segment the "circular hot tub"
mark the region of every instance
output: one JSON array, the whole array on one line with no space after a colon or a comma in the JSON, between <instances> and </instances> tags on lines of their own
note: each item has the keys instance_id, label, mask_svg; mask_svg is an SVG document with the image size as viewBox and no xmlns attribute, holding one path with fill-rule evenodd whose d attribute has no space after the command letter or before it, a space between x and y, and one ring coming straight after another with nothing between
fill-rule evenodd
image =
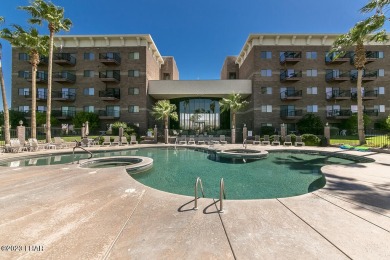
<instances>
[{"instance_id":1,"label":"circular hot tub","mask_svg":"<svg viewBox=\"0 0 390 260\"><path fill-rule=\"evenodd\" d=\"M80 162L80 167L85 168L109 168L113 167L124 166L127 172L132 173L138 173L147 170L151 168L153 164L153 159L148 157L138 156L118 156L116 157L98 158L86 160Z\"/></svg>"},{"instance_id":2,"label":"circular hot tub","mask_svg":"<svg viewBox=\"0 0 390 260\"><path fill-rule=\"evenodd\" d=\"M242 159L259 159L266 158L268 154L268 152L249 149L229 149L227 150L218 151L217 150L216 155L223 158Z\"/></svg>"}]
</instances>

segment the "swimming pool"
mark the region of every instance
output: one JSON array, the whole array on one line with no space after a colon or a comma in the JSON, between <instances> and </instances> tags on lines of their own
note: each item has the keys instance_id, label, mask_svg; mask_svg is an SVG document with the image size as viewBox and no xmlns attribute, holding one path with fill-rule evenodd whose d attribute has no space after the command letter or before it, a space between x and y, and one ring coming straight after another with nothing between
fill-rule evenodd
<instances>
[{"instance_id":1,"label":"swimming pool","mask_svg":"<svg viewBox=\"0 0 390 260\"><path fill-rule=\"evenodd\" d=\"M163 148L146 148L131 150L98 152L94 153L94 158L118 156L145 156L153 159L153 167L148 171L138 174L131 174L132 178L147 186L168 192L190 196L194 196L194 186L196 178L201 177L206 197L213 198L219 198L219 180L224 178L227 199L258 199L288 197L304 194L322 188L326 181L319 168L327 164L354 164L358 159L368 163L368 159L342 154L329 154L312 151L302 153L295 151L270 151L266 159L244 161L240 160L228 161L221 158L217 158L214 154L204 150ZM39 165L72 163L72 154L50 155L44 158L34 158L4 163L0 165L13 167ZM86 158L88 154L76 154L76 160Z\"/></svg>"}]
</instances>

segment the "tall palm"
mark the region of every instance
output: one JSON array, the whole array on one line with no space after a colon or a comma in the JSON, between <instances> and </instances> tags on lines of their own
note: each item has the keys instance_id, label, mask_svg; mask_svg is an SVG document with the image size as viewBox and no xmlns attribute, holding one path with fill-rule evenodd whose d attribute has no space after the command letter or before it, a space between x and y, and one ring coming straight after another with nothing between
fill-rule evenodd
<instances>
[{"instance_id":1,"label":"tall palm","mask_svg":"<svg viewBox=\"0 0 390 260\"><path fill-rule=\"evenodd\" d=\"M235 128L236 120L236 113L247 105L249 104L249 102L244 100L243 99L239 93L231 93L228 98L223 98L223 99L219 101L221 112L227 111L231 110L230 111L232 115L232 128Z\"/></svg>"},{"instance_id":2,"label":"tall palm","mask_svg":"<svg viewBox=\"0 0 390 260\"><path fill-rule=\"evenodd\" d=\"M377 12L377 13L363 21L356 23L354 27L350 29L348 33L339 36L332 45L331 53L335 53L335 59L344 54L346 50L347 50L353 46L355 47L355 57L354 64L358 72L357 77L357 103L358 109L357 113L358 117L358 133L360 145L365 144L364 122L363 117L362 90L362 81L363 71L366 61L366 52L364 44L365 41L370 42L383 42L388 40L384 30L380 31L378 30L384 26L386 18L381 12Z\"/></svg>"},{"instance_id":3,"label":"tall palm","mask_svg":"<svg viewBox=\"0 0 390 260\"><path fill-rule=\"evenodd\" d=\"M176 121L178 120L178 115L176 111L176 105L172 104L171 105L169 100L159 100L152 108L153 111L150 113L158 120L163 120L164 122L164 129L165 143L169 142L168 141L168 126L169 118L170 118Z\"/></svg>"},{"instance_id":4,"label":"tall palm","mask_svg":"<svg viewBox=\"0 0 390 260\"><path fill-rule=\"evenodd\" d=\"M9 117L9 113L7 101L6 96L6 92L3 74L2 69L2 46L0 42L0 83L2 95L3 104L4 116L4 128L5 144L10 144L10 126L9 122L10 118ZM4 21L4 17L1 17L0 15L0 23L3 23Z\"/></svg>"},{"instance_id":5,"label":"tall palm","mask_svg":"<svg viewBox=\"0 0 390 260\"><path fill-rule=\"evenodd\" d=\"M51 124L50 120L51 116L51 103L52 81L52 67L53 55L54 39L54 35L62 30L69 31L72 24L71 20L64 17L64 8L57 6L50 2L47 2L43 0L35 0L28 6L22 6L18 8L26 11L33 17L28 21L32 24L36 24L41 25L47 21L50 35L48 74L47 102L47 107L46 124L47 130L46 141L51 143Z\"/></svg>"},{"instance_id":6,"label":"tall palm","mask_svg":"<svg viewBox=\"0 0 390 260\"><path fill-rule=\"evenodd\" d=\"M2 29L0 32L0 37L10 42L11 45L27 50L30 56L30 61L32 68L31 76L32 82L31 95L32 99L31 110L31 138L36 138L36 82L37 70L40 59L40 55L47 55L49 44L49 36L40 36L38 30L32 27L29 31L24 30L21 26L13 25L14 31L12 31L7 28Z\"/></svg>"}]
</instances>

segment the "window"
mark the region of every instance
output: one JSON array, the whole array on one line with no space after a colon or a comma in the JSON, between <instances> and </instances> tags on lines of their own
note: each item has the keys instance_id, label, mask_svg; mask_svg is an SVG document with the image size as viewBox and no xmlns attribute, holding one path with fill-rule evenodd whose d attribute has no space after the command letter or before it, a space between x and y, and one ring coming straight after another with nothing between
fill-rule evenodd
<instances>
[{"instance_id":1,"label":"window","mask_svg":"<svg viewBox=\"0 0 390 260\"><path fill-rule=\"evenodd\" d=\"M129 112L132 113L138 113L139 111L139 106L131 105L129 107Z\"/></svg>"},{"instance_id":2,"label":"window","mask_svg":"<svg viewBox=\"0 0 390 260\"><path fill-rule=\"evenodd\" d=\"M380 77L384 77L384 69L379 69L378 72L378 76Z\"/></svg>"},{"instance_id":3,"label":"window","mask_svg":"<svg viewBox=\"0 0 390 260\"><path fill-rule=\"evenodd\" d=\"M272 52L270 51L261 51L261 59L272 59Z\"/></svg>"},{"instance_id":4,"label":"window","mask_svg":"<svg viewBox=\"0 0 390 260\"><path fill-rule=\"evenodd\" d=\"M29 61L30 59L29 55L26 53L19 53L19 60L24 61Z\"/></svg>"},{"instance_id":5,"label":"window","mask_svg":"<svg viewBox=\"0 0 390 260\"><path fill-rule=\"evenodd\" d=\"M41 112L42 113L47 111L47 107L45 106L37 106L37 112Z\"/></svg>"},{"instance_id":6,"label":"window","mask_svg":"<svg viewBox=\"0 0 390 260\"><path fill-rule=\"evenodd\" d=\"M308 105L307 108L307 112L310 113L317 113L318 111L318 105Z\"/></svg>"},{"instance_id":7,"label":"window","mask_svg":"<svg viewBox=\"0 0 390 260\"><path fill-rule=\"evenodd\" d=\"M378 51L378 58L383 59L384 57L384 52L382 51Z\"/></svg>"},{"instance_id":8,"label":"window","mask_svg":"<svg viewBox=\"0 0 390 260\"><path fill-rule=\"evenodd\" d=\"M45 88L38 88L37 91L37 98L40 99L46 99L47 97L47 89Z\"/></svg>"},{"instance_id":9,"label":"window","mask_svg":"<svg viewBox=\"0 0 390 260\"><path fill-rule=\"evenodd\" d=\"M383 87L375 87L374 90L376 92L380 95L384 95L385 93L385 88Z\"/></svg>"},{"instance_id":10,"label":"window","mask_svg":"<svg viewBox=\"0 0 390 260\"><path fill-rule=\"evenodd\" d=\"M18 77L23 78L28 78L29 76L29 71L18 71Z\"/></svg>"},{"instance_id":11,"label":"window","mask_svg":"<svg viewBox=\"0 0 390 260\"><path fill-rule=\"evenodd\" d=\"M272 75L272 70L270 69L265 69L261 70L261 76L264 77L271 77Z\"/></svg>"},{"instance_id":12,"label":"window","mask_svg":"<svg viewBox=\"0 0 390 260\"><path fill-rule=\"evenodd\" d=\"M266 126L270 126L271 127L274 125L271 123L261 123L261 127Z\"/></svg>"},{"instance_id":13,"label":"window","mask_svg":"<svg viewBox=\"0 0 390 260\"><path fill-rule=\"evenodd\" d=\"M385 105L374 105L374 109L377 109L379 113L380 112L385 112Z\"/></svg>"},{"instance_id":14,"label":"window","mask_svg":"<svg viewBox=\"0 0 390 260\"><path fill-rule=\"evenodd\" d=\"M28 88L19 88L18 91L18 95L21 96L29 96L30 94L30 89Z\"/></svg>"},{"instance_id":15,"label":"window","mask_svg":"<svg viewBox=\"0 0 390 260\"><path fill-rule=\"evenodd\" d=\"M94 110L94 106L84 106L83 109L84 112L92 112L93 114Z\"/></svg>"},{"instance_id":16,"label":"window","mask_svg":"<svg viewBox=\"0 0 390 260\"><path fill-rule=\"evenodd\" d=\"M65 117L71 117L75 116L75 111L76 111L74 106L63 106L62 108L61 106L62 116Z\"/></svg>"},{"instance_id":17,"label":"window","mask_svg":"<svg viewBox=\"0 0 390 260\"><path fill-rule=\"evenodd\" d=\"M319 92L317 92L317 87L308 87L307 90L307 94L311 95L315 95Z\"/></svg>"},{"instance_id":18,"label":"window","mask_svg":"<svg viewBox=\"0 0 390 260\"><path fill-rule=\"evenodd\" d=\"M170 74L168 73L163 73L163 80L170 80Z\"/></svg>"},{"instance_id":19,"label":"window","mask_svg":"<svg viewBox=\"0 0 390 260\"><path fill-rule=\"evenodd\" d=\"M261 111L264 112L272 112L272 105L262 105L261 107Z\"/></svg>"},{"instance_id":20,"label":"window","mask_svg":"<svg viewBox=\"0 0 390 260\"><path fill-rule=\"evenodd\" d=\"M128 73L128 77L139 77L139 70L129 70Z\"/></svg>"},{"instance_id":21,"label":"window","mask_svg":"<svg viewBox=\"0 0 390 260\"><path fill-rule=\"evenodd\" d=\"M139 88L135 87L136 88L129 88L129 95L138 95L139 93Z\"/></svg>"},{"instance_id":22,"label":"window","mask_svg":"<svg viewBox=\"0 0 390 260\"><path fill-rule=\"evenodd\" d=\"M83 93L85 96L94 96L94 88L84 88Z\"/></svg>"},{"instance_id":23,"label":"window","mask_svg":"<svg viewBox=\"0 0 390 260\"><path fill-rule=\"evenodd\" d=\"M261 94L272 94L272 87L261 87Z\"/></svg>"},{"instance_id":24,"label":"window","mask_svg":"<svg viewBox=\"0 0 390 260\"><path fill-rule=\"evenodd\" d=\"M94 77L94 71L92 70L84 70L84 77Z\"/></svg>"},{"instance_id":25,"label":"window","mask_svg":"<svg viewBox=\"0 0 390 260\"><path fill-rule=\"evenodd\" d=\"M129 55L129 59L134 60L138 60L139 58L139 52L130 52Z\"/></svg>"},{"instance_id":26,"label":"window","mask_svg":"<svg viewBox=\"0 0 390 260\"><path fill-rule=\"evenodd\" d=\"M88 53L84 53L84 60L94 60L94 53L92 53L86 52Z\"/></svg>"},{"instance_id":27,"label":"window","mask_svg":"<svg viewBox=\"0 0 390 260\"><path fill-rule=\"evenodd\" d=\"M317 59L317 52L306 52L306 58L309 59L314 59L312 60Z\"/></svg>"},{"instance_id":28,"label":"window","mask_svg":"<svg viewBox=\"0 0 390 260\"><path fill-rule=\"evenodd\" d=\"M358 111L358 106L356 105L351 105L351 112L353 113L357 113Z\"/></svg>"},{"instance_id":29,"label":"window","mask_svg":"<svg viewBox=\"0 0 390 260\"><path fill-rule=\"evenodd\" d=\"M237 77L235 72L229 72L229 79L236 79Z\"/></svg>"},{"instance_id":30,"label":"window","mask_svg":"<svg viewBox=\"0 0 390 260\"><path fill-rule=\"evenodd\" d=\"M106 106L106 115L109 116L116 117L120 117L120 106L111 105L107 105L109 106Z\"/></svg>"},{"instance_id":31,"label":"window","mask_svg":"<svg viewBox=\"0 0 390 260\"><path fill-rule=\"evenodd\" d=\"M18 110L21 112L28 112L29 110L29 106L19 106Z\"/></svg>"},{"instance_id":32,"label":"window","mask_svg":"<svg viewBox=\"0 0 390 260\"><path fill-rule=\"evenodd\" d=\"M306 73L308 77L317 77L317 70L315 69L308 69Z\"/></svg>"}]
</instances>

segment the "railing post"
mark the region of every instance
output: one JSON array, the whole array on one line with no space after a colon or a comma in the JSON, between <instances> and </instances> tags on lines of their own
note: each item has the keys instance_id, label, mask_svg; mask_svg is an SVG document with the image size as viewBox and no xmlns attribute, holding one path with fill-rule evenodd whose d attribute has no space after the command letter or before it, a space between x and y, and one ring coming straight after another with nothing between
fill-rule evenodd
<instances>
[{"instance_id":1,"label":"railing post","mask_svg":"<svg viewBox=\"0 0 390 260\"><path fill-rule=\"evenodd\" d=\"M221 177L220 184L220 207L219 212L222 213L224 212L223 207L223 200L225 196L224 185L223 177L222 179Z\"/></svg>"}]
</instances>

